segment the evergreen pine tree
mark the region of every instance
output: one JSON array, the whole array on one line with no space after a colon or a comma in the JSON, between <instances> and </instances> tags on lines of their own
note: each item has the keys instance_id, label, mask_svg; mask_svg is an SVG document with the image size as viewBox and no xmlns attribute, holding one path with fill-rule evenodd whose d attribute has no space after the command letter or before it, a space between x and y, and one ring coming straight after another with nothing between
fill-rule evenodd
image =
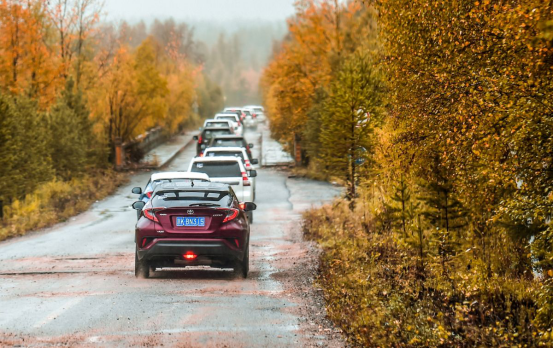
<instances>
[{"instance_id":1,"label":"evergreen pine tree","mask_svg":"<svg viewBox=\"0 0 553 349\"><path fill-rule=\"evenodd\" d=\"M350 200L354 200L356 196L356 183L359 172L359 167L371 163L370 154L373 144L373 129L381 122L381 105L382 79L380 70L369 54L363 53L358 51L346 60L335 81L332 85L331 92L324 105L322 117L321 132L322 159L329 173L339 176L347 183L347 196Z\"/></svg>"}]
</instances>

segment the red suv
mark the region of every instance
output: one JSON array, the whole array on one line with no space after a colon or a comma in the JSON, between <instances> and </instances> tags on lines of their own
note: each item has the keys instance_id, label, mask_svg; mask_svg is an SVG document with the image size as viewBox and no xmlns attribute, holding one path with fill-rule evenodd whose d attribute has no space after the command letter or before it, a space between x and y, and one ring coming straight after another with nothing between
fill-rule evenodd
<instances>
[{"instance_id":1,"label":"red suv","mask_svg":"<svg viewBox=\"0 0 553 349\"><path fill-rule=\"evenodd\" d=\"M240 203L229 184L204 182L191 184L187 183L170 183L158 185L147 203L140 201L133 202L133 208L141 211L141 213L136 225L135 236L136 247L135 258L135 276L148 278L151 270L155 271L156 268L196 266L203 265L220 268L233 268L237 276L247 277L249 269L249 244L250 228L246 213L256 209L256 205L250 202Z\"/></svg>"}]
</instances>

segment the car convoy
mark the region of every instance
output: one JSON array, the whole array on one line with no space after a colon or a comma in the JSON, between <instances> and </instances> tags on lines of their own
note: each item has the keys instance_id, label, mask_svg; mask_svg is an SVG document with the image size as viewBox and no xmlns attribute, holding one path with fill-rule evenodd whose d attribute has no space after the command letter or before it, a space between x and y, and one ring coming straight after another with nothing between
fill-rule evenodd
<instances>
[{"instance_id":1,"label":"car convoy","mask_svg":"<svg viewBox=\"0 0 553 349\"><path fill-rule=\"evenodd\" d=\"M196 141L196 156L191 160L187 171L153 173L144 188L134 187L131 192L140 196L132 206L138 213L135 231L135 276L145 278L158 268L182 268L188 266L208 266L218 268L232 268L236 276L247 277L249 269L249 246L250 226L253 222L253 212L256 208L255 195L258 159L251 158L253 145L244 139L244 128L257 129L257 122L265 122L264 109L260 106L247 106L243 108L231 107L205 121L200 134L192 138Z\"/></svg>"}]
</instances>

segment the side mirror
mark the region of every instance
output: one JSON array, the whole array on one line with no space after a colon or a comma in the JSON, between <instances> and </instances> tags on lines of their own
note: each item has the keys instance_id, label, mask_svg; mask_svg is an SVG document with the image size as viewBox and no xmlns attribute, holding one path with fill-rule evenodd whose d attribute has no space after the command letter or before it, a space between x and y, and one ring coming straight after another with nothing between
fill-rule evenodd
<instances>
[{"instance_id":1,"label":"side mirror","mask_svg":"<svg viewBox=\"0 0 553 349\"><path fill-rule=\"evenodd\" d=\"M247 176L254 178L252 177L257 177L257 171L255 170L251 170L247 172L249 172L249 175Z\"/></svg>"},{"instance_id":2,"label":"side mirror","mask_svg":"<svg viewBox=\"0 0 553 349\"><path fill-rule=\"evenodd\" d=\"M197 140L196 141L199 139L197 135L195 135L194 137L193 135L193 140Z\"/></svg>"},{"instance_id":3,"label":"side mirror","mask_svg":"<svg viewBox=\"0 0 553 349\"><path fill-rule=\"evenodd\" d=\"M135 187L132 189L132 193L135 194L140 194L138 195L142 194L142 189L139 187Z\"/></svg>"},{"instance_id":4,"label":"side mirror","mask_svg":"<svg viewBox=\"0 0 553 349\"><path fill-rule=\"evenodd\" d=\"M248 144L249 148L253 148L255 146L251 143Z\"/></svg>"},{"instance_id":5,"label":"side mirror","mask_svg":"<svg viewBox=\"0 0 553 349\"><path fill-rule=\"evenodd\" d=\"M253 159L250 161L252 165L257 165L259 164L259 160L257 159Z\"/></svg>"},{"instance_id":6,"label":"side mirror","mask_svg":"<svg viewBox=\"0 0 553 349\"><path fill-rule=\"evenodd\" d=\"M241 206L242 206L244 211L247 212L251 211L256 210L257 206L255 203L251 202L245 202L247 203L242 203Z\"/></svg>"},{"instance_id":7,"label":"side mirror","mask_svg":"<svg viewBox=\"0 0 553 349\"><path fill-rule=\"evenodd\" d=\"M137 201L132 204L132 208L136 210L142 210L144 208L145 204L145 202L141 201Z\"/></svg>"}]
</instances>

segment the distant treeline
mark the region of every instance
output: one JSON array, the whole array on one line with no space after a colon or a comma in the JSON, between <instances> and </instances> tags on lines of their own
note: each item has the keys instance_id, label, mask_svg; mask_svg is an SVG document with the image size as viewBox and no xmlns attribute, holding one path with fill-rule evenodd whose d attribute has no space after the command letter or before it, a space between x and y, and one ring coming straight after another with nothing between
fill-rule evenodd
<instances>
[{"instance_id":1,"label":"distant treeline","mask_svg":"<svg viewBox=\"0 0 553 349\"><path fill-rule=\"evenodd\" d=\"M346 204L340 201L332 207L307 215L306 234L322 241L324 249L322 282L326 286L329 315L345 329L354 345L386 346L552 346L553 319L553 98L553 8L551 2L538 0L476 1L381 0L377 1L305 1L298 3L296 16L289 21L288 32L262 77L263 96L273 135L291 149L296 145L302 148L302 160L311 173L341 180L346 187Z\"/></svg>"}]
</instances>

